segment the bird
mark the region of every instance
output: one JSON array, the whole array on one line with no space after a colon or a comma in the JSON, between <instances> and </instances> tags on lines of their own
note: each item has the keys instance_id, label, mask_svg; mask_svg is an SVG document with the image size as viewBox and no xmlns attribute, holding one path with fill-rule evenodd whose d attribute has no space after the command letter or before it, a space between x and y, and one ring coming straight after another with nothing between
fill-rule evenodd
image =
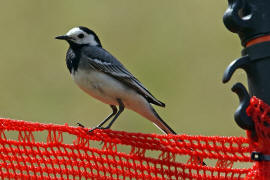
<instances>
[{"instance_id":1,"label":"bird","mask_svg":"<svg viewBox=\"0 0 270 180\"><path fill-rule=\"evenodd\" d=\"M84 26L72 27L65 35L54 37L59 40L65 40L69 45L66 55L66 64L72 78L79 87L81 89L89 95L110 106L113 112L104 120L94 128L88 131L91 132L97 129L109 129L125 108L132 110L149 120L162 131L167 134L176 134L176 132L161 118L152 105L156 105L161 107L165 107L165 104L154 97L144 85L132 74L125 68L123 64L110 53L104 49L98 36L94 31ZM107 126L103 125L108 122L109 122Z\"/></svg>"}]
</instances>

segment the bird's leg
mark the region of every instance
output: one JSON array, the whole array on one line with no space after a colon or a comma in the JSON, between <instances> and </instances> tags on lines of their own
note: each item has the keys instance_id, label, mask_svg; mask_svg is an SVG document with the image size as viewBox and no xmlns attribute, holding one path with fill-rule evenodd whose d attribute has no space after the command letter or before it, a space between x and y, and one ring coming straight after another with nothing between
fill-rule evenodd
<instances>
[{"instance_id":1,"label":"bird's leg","mask_svg":"<svg viewBox=\"0 0 270 180\"><path fill-rule=\"evenodd\" d=\"M115 121L124 110L125 107L122 101L120 100L122 99L117 99L119 106L119 110L112 120L111 121L108 126L107 126L103 129L109 129Z\"/></svg>"},{"instance_id":2,"label":"bird's leg","mask_svg":"<svg viewBox=\"0 0 270 180\"><path fill-rule=\"evenodd\" d=\"M114 116L117 112L117 107L113 105L110 105L111 109L112 107L113 112L104 120L96 127L102 127L103 123L104 124Z\"/></svg>"},{"instance_id":3,"label":"bird's leg","mask_svg":"<svg viewBox=\"0 0 270 180\"><path fill-rule=\"evenodd\" d=\"M114 116L117 112L117 107L113 105L110 105L110 107L111 107L113 112L104 120L96 127L88 131L89 132L91 132L95 130L96 129L103 129L102 126L103 125Z\"/></svg>"},{"instance_id":4,"label":"bird's leg","mask_svg":"<svg viewBox=\"0 0 270 180\"><path fill-rule=\"evenodd\" d=\"M113 105L110 105L111 109L112 107L113 112L104 120L96 127L102 127L103 123L104 124L110 119L117 113L117 107ZM79 123L77 123L78 126L84 128L85 126L83 124Z\"/></svg>"},{"instance_id":5,"label":"bird's leg","mask_svg":"<svg viewBox=\"0 0 270 180\"><path fill-rule=\"evenodd\" d=\"M112 109L113 109L113 113L107 118L96 127L88 131L89 133L92 132L97 129L109 129L115 121L123 111L125 107L121 100L122 99L117 99L117 101L119 105L119 110L117 113L117 108L115 106L111 105ZM106 123L113 115L115 115L113 119L111 121L108 126L104 127L101 126Z\"/></svg>"}]
</instances>

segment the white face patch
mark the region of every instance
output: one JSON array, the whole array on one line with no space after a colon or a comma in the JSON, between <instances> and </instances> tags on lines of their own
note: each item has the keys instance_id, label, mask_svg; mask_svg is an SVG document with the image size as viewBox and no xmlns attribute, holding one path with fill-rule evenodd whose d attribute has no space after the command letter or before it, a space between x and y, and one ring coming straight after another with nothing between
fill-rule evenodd
<instances>
[{"instance_id":1,"label":"white face patch","mask_svg":"<svg viewBox=\"0 0 270 180\"><path fill-rule=\"evenodd\" d=\"M97 43L94 37L94 35L90 34L87 33L82 30L78 27L74 27L76 28L73 28L66 33L66 35L72 38L71 41L75 42L77 44L89 44L93 46L97 46L98 45L98 41ZM80 38L80 35L83 34L83 37Z\"/></svg>"}]
</instances>

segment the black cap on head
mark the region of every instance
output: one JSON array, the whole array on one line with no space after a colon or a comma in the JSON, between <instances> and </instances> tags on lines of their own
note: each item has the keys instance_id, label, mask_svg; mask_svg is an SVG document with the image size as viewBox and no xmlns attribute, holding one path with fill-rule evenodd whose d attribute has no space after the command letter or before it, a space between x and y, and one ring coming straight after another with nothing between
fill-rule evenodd
<instances>
[{"instance_id":1,"label":"black cap on head","mask_svg":"<svg viewBox=\"0 0 270 180\"><path fill-rule=\"evenodd\" d=\"M88 34L92 34L94 37L96 42L100 44L101 47L101 43L98 37L95 32L86 27L82 26L79 26L79 30L80 29Z\"/></svg>"}]
</instances>

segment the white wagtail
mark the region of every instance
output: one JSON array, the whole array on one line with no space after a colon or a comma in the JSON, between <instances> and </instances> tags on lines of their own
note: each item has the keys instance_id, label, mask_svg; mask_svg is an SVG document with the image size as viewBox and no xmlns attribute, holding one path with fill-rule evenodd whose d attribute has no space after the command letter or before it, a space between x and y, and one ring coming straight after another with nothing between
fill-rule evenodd
<instances>
[{"instance_id":1,"label":"white wagtail","mask_svg":"<svg viewBox=\"0 0 270 180\"><path fill-rule=\"evenodd\" d=\"M66 63L73 79L80 88L88 94L106 104L110 105L113 112L103 121L96 127L90 130L91 131L95 129L109 129L111 126L123 111L125 107L134 111L153 122L158 127L167 134L176 134L160 117L151 105L154 104L165 108L165 104L158 100L142 85L140 81L133 76L117 59L104 49L103 49L100 41L97 35L91 30L85 27L80 26L71 29L64 35L55 37L56 39L65 40L69 43L70 46L66 55ZM111 118L114 117L109 124L105 127L102 126ZM119 110L117 110L117 106L119 106Z\"/></svg>"}]
</instances>

